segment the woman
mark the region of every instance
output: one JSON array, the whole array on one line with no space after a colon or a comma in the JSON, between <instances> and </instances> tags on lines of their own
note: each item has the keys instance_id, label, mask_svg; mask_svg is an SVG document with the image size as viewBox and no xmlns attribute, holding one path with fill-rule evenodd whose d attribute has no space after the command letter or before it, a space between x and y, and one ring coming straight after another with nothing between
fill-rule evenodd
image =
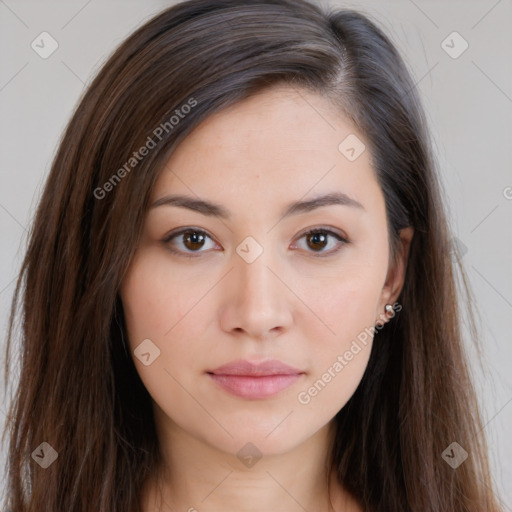
<instances>
[{"instance_id":1,"label":"woman","mask_svg":"<svg viewBox=\"0 0 512 512\"><path fill-rule=\"evenodd\" d=\"M86 92L66 130L40 202L14 299L10 338L20 293L23 313L21 379L9 414L8 493L4 509L13 511L269 511L497 511L476 402L464 359L449 231L423 111L411 77L393 44L372 21L352 10L325 11L303 0L193 0L170 7L140 28L115 51Z\"/></svg>"}]
</instances>

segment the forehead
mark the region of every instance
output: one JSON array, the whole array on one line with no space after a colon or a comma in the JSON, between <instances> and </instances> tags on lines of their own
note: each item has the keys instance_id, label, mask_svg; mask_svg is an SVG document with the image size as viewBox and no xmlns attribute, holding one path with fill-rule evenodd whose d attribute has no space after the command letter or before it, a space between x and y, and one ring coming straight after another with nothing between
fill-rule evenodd
<instances>
[{"instance_id":1,"label":"forehead","mask_svg":"<svg viewBox=\"0 0 512 512\"><path fill-rule=\"evenodd\" d=\"M349 134L355 130L339 113L333 111L332 105L320 95L283 85L278 85L262 91L244 100L213 114L197 127L178 149L185 151L200 140L201 144L199 155L204 156L213 154L218 157L219 149L223 149L224 155L234 154L241 158L246 154L258 153L263 158L267 152L272 151L271 158L276 158L280 153L286 158L291 158L290 152L338 152L337 138L345 132Z\"/></svg>"},{"instance_id":2,"label":"forehead","mask_svg":"<svg viewBox=\"0 0 512 512\"><path fill-rule=\"evenodd\" d=\"M340 112L334 110L332 104L318 94L283 85L271 88L216 113L207 118L177 147L157 181L153 195L154 200L171 191L215 199L218 203L233 204L239 202L241 207L249 203L260 206L269 201L282 204L301 198L310 191L312 195L340 190L362 203L364 197L381 192L374 175L368 150L363 150L355 160L350 160L343 152L345 140L359 141L358 152L366 145L364 138Z\"/></svg>"}]
</instances>

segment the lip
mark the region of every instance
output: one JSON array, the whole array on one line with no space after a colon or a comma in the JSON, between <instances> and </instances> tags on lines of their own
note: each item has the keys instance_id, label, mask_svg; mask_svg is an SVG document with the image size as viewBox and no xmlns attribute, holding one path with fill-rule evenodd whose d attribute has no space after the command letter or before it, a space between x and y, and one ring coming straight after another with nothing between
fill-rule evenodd
<instances>
[{"instance_id":1,"label":"lip","mask_svg":"<svg viewBox=\"0 0 512 512\"><path fill-rule=\"evenodd\" d=\"M256 363L244 360L237 360L206 372L212 380L227 392L240 397L248 399L262 399L275 395L295 383L305 372L285 364L277 360L272 360Z\"/></svg>"}]
</instances>

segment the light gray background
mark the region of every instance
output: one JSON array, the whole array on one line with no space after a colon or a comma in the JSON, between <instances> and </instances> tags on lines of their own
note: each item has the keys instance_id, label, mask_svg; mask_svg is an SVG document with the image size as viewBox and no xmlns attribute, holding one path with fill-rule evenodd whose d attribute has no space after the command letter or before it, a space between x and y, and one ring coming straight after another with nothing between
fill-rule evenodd
<instances>
[{"instance_id":1,"label":"light gray background","mask_svg":"<svg viewBox=\"0 0 512 512\"><path fill-rule=\"evenodd\" d=\"M331 5L355 8L374 17L398 46L410 67L425 105L433 134L450 210L450 218L477 300L484 345L484 372L476 362L474 350L468 348L473 363L476 386L481 400L494 477L503 499L505 510L512 510L512 444L509 439L512 423L512 349L510 323L512 316L512 228L512 4L511 0L445 1L380 1L362 0L346 2L332 0ZM129 33L155 13L175 3L171 1L42 1L0 0L0 91L1 127L0 144L1 160L0 201L1 251L0 255L1 361L3 365L8 311L29 225L60 137L76 103L86 86L110 53ZM60 46L50 57L44 60L31 48L31 43L42 31L48 31ZM469 43L468 49L455 60L440 45L455 30ZM2 429L8 401L4 398L0 405L0 425ZM3 469L5 450L2 446L0 460ZM453 45L457 50L460 42L456 40Z\"/></svg>"}]
</instances>

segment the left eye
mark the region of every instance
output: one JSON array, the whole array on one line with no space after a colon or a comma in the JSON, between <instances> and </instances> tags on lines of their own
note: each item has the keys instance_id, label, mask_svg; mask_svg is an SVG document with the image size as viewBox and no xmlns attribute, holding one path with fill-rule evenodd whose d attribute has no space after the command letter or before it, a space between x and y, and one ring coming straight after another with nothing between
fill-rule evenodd
<instances>
[{"instance_id":1,"label":"left eye","mask_svg":"<svg viewBox=\"0 0 512 512\"><path fill-rule=\"evenodd\" d=\"M204 247L206 238L212 240L210 236L203 230L191 228L187 228L170 234L162 241L169 245L169 249L174 253L187 257L195 257L206 251L201 251ZM348 241L330 229L316 228L308 231L300 236L298 240L306 239L307 246L313 249L314 256L327 256L337 252ZM338 240L338 244L334 244L335 248L328 251L323 251L329 244L329 238ZM175 248L176 244L172 243L174 239L181 240L185 250Z\"/></svg>"},{"instance_id":2,"label":"left eye","mask_svg":"<svg viewBox=\"0 0 512 512\"><path fill-rule=\"evenodd\" d=\"M315 228L304 233L299 239L305 238L308 245L314 249L313 252L318 253L314 256L327 256L339 251L344 244L349 242L332 230L320 228ZM338 242L338 244L334 244L335 248L327 251L322 250L328 245L329 238L335 238Z\"/></svg>"}]
</instances>

